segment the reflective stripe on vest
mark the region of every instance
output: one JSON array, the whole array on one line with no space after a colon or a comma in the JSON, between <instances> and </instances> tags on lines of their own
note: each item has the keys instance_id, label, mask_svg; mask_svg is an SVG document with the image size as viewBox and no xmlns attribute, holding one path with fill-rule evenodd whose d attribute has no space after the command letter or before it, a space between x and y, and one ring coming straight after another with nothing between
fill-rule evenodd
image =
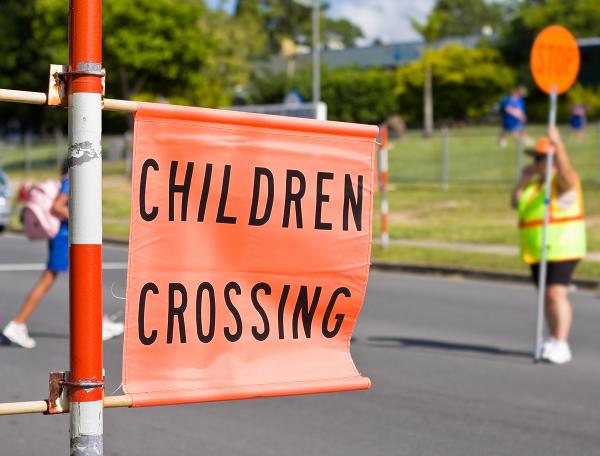
<instances>
[{"instance_id":1,"label":"reflective stripe on vest","mask_svg":"<svg viewBox=\"0 0 600 456\"><path fill-rule=\"evenodd\" d=\"M580 185L576 185L574 202L568 207L560 207L558 201L558 190L555 177L552 181L551 201L549 218L547 252L548 261L557 261L582 258L586 252L586 239L582 193ZM525 262L530 264L539 262L541 257L545 187L544 182L537 182L528 185L520 195L518 208L519 218L521 257Z\"/></svg>"}]
</instances>

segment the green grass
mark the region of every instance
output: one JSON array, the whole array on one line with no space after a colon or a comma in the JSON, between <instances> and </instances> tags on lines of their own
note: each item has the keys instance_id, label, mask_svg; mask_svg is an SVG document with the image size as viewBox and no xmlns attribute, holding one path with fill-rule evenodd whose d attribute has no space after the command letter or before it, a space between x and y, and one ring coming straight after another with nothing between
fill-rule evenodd
<instances>
[{"instance_id":1,"label":"green grass","mask_svg":"<svg viewBox=\"0 0 600 456\"><path fill-rule=\"evenodd\" d=\"M509 138L506 147L502 148L497 145L498 130L488 127L455 129L451 130L448 137L448 178L451 183L485 184L500 183L509 184L514 182L520 165L528 161L527 157L522 154L517 154L517 145L515 139ZM416 133L411 132L398 141L391 141L390 146L390 178L392 182L400 183L415 182L440 182L442 173L442 141L439 130L434 137L427 139ZM575 165L584 181L597 182L600 176L600 143L599 130L596 125L591 125L586 139L580 142L570 134L568 128L562 128L566 144ZM532 126L527 130L532 140L543 134L545 126Z\"/></svg>"},{"instance_id":2,"label":"green grass","mask_svg":"<svg viewBox=\"0 0 600 456\"><path fill-rule=\"evenodd\" d=\"M507 148L498 148L496 144L497 130L492 128L469 128L451 132L449 140L450 159L449 168L450 185L445 191L439 186L441 138L426 139L412 133L390 144L390 233L392 238L484 244L517 245L516 215L509 205L509 197L515 174L516 164L515 143L510 141ZM373 258L431 265L456 266L527 272L526 267L514 256L459 252L445 249L393 246L385 251L374 245ZM568 146L577 168L584 180L584 194L588 231L589 251L600 251L600 185L596 183L599 156L598 129L593 129L584 143L577 143L574 138L568 139ZM131 191L131 183L125 175L125 161L103 161L103 203L105 236L124 238L128 237ZM0 159L16 188L24 180L34 180L56 176L57 162L57 147L54 143L32 147L31 156L35 158L29 172L25 171L23 150L16 148L0 149ZM600 277L600 262L582 262L578 270L578 276ZM373 235L379 235L378 193L376 197ZM12 225L19 226L16 213Z\"/></svg>"},{"instance_id":3,"label":"green grass","mask_svg":"<svg viewBox=\"0 0 600 456\"><path fill-rule=\"evenodd\" d=\"M396 184L389 195L390 207L390 238L430 240L452 242L510 245L517 245L516 213L510 208L509 201L511 187L506 185L477 186L463 185L452 185L446 190L442 190L438 185ZM600 186L591 184L584 187L584 201L587 219L588 248L592 251L600 251ZM379 212L378 195L376 195L374 222L374 233L379 234Z\"/></svg>"},{"instance_id":4,"label":"green grass","mask_svg":"<svg viewBox=\"0 0 600 456\"><path fill-rule=\"evenodd\" d=\"M463 268L471 268L507 272L517 272L525 274L529 273L529 268L515 256L494 254L468 253L451 250L411 247L391 246L385 250L374 244L372 252L373 260L379 260L433 266L447 266ZM600 275L600 263L583 261L576 270L576 277L598 279Z\"/></svg>"}]
</instances>

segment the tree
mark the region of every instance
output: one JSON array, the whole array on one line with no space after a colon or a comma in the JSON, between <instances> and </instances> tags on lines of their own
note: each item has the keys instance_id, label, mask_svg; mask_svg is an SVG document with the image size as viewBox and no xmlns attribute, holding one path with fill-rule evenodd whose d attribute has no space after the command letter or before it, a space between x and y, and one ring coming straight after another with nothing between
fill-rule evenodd
<instances>
[{"instance_id":1,"label":"tree","mask_svg":"<svg viewBox=\"0 0 600 456\"><path fill-rule=\"evenodd\" d=\"M433 130L434 126L433 119L433 101L432 78L432 72L431 63L428 58L428 52L432 43L439 40L441 31L442 25L446 19L445 13L434 10L428 17L425 23L420 23L414 19L410 19L412 28L421 35L425 43L423 55L424 60L423 97L423 133L425 137L429 137L433 135Z\"/></svg>"},{"instance_id":2,"label":"tree","mask_svg":"<svg viewBox=\"0 0 600 456\"><path fill-rule=\"evenodd\" d=\"M333 120L377 124L381 123L397 112L397 104L396 99L393 95L395 83L395 76L392 71L377 69L364 69L352 67L330 69L324 66L322 74L323 89L322 98L328 107L328 119ZM295 89L305 98L310 98L311 92L311 80L309 68L298 71L291 79L284 73L255 75L250 86L249 103L281 103L285 94L290 90Z\"/></svg>"},{"instance_id":3,"label":"tree","mask_svg":"<svg viewBox=\"0 0 600 456\"><path fill-rule=\"evenodd\" d=\"M519 67L521 74L524 78L528 77L529 70L528 66L530 49L537 34L546 26L557 23L567 27L577 38L600 36L600 3L593 0L523 0L515 6L511 19L502 30L500 47L506 59L510 63Z\"/></svg>"},{"instance_id":4,"label":"tree","mask_svg":"<svg viewBox=\"0 0 600 456\"><path fill-rule=\"evenodd\" d=\"M202 69L210 54L214 52L215 43L201 25L206 11L202 2L169 0L105 0L103 5L104 51L104 59L108 77L107 92L114 96L130 99L144 93L156 94L166 98L174 97L190 99L193 94L189 89L198 84Z\"/></svg>"},{"instance_id":5,"label":"tree","mask_svg":"<svg viewBox=\"0 0 600 456\"><path fill-rule=\"evenodd\" d=\"M250 72L250 56L265 46L258 23L247 18L234 18L222 11L213 11L205 8L203 0L103 0L103 63L107 70L107 97L152 101L164 99L181 104L193 104L214 107L228 104L233 96L236 88L245 83ZM0 4L0 78L0 86L35 91L45 90L48 78L48 64L53 63L67 63L67 2L63 0L3 0ZM39 125L43 118L54 122L56 116L65 117L60 110L32 110L25 106L14 105L3 108L0 114L12 118L19 113L23 123ZM109 127L118 116L108 114L107 118Z\"/></svg>"},{"instance_id":6,"label":"tree","mask_svg":"<svg viewBox=\"0 0 600 456\"><path fill-rule=\"evenodd\" d=\"M528 117L532 120L545 120L547 113L547 97L539 91L533 81L530 70L529 61L530 49L537 34L545 27L552 24L560 24L568 28L577 38L596 37L600 35L600 2L592 0L522 0L518 2L512 1L507 5L512 9L509 19L501 31L499 46L507 62L516 68L519 81L530 89L530 93L528 101ZM560 103L559 108L567 105ZM560 113L563 117L567 113Z\"/></svg>"},{"instance_id":7,"label":"tree","mask_svg":"<svg viewBox=\"0 0 600 456\"><path fill-rule=\"evenodd\" d=\"M278 54L285 39L290 39L295 42L312 46L311 35L312 24L311 17L311 9L298 3L294 0L238 0L234 13L234 17L251 17L260 24L267 34L267 45L262 56ZM333 19L325 17L329 7L328 3L322 2L321 7L322 11L320 24L321 36L340 39L345 46L354 46L359 38L364 37L360 28L346 19Z\"/></svg>"},{"instance_id":8,"label":"tree","mask_svg":"<svg viewBox=\"0 0 600 456\"><path fill-rule=\"evenodd\" d=\"M66 32L67 25L66 21L67 13L65 3L59 0L1 0L0 5L0 74L0 87L32 91L45 91L48 83L49 63L60 63L62 58L67 55ZM58 111L44 110L31 106L20 104L4 104L0 104L0 119L4 125L10 120L17 121L23 130L33 128L40 129L44 119L51 119L56 122L65 120ZM57 22L56 5L62 3L64 23L60 24L64 32L64 40L61 30L54 27Z\"/></svg>"},{"instance_id":9,"label":"tree","mask_svg":"<svg viewBox=\"0 0 600 456\"><path fill-rule=\"evenodd\" d=\"M439 37L456 37L481 34L482 30L485 26L489 26L495 29L501 24L504 6L496 2L487 2L484 0L437 0L432 13L438 13L442 19L439 29Z\"/></svg>"},{"instance_id":10,"label":"tree","mask_svg":"<svg viewBox=\"0 0 600 456\"><path fill-rule=\"evenodd\" d=\"M339 40L346 47L355 47L357 40L364 37L362 30L357 25L346 19L333 19L325 17L322 21L323 22L322 27L325 31L325 42L333 40Z\"/></svg>"},{"instance_id":11,"label":"tree","mask_svg":"<svg viewBox=\"0 0 600 456\"><path fill-rule=\"evenodd\" d=\"M438 93L443 93L444 97L438 97L436 104L436 119L467 121L480 118L485 115L503 94L515 84L515 71L505 64L500 53L495 49L488 47L477 49L466 48L458 44L451 44L439 49L430 50L419 60L396 69L396 85L395 90L400 108L401 115L410 122L420 121L420 109L424 78L424 68L429 62L433 73L433 89Z\"/></svg>"}]
</instances>

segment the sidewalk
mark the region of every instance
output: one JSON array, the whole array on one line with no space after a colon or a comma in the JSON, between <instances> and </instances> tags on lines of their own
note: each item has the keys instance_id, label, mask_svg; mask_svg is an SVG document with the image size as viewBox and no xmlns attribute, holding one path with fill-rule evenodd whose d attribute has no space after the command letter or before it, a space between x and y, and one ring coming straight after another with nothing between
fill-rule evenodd
<instances>
[{"instance_id":1,"label":"sidewalk","mask_svg":"<svg viewBox=\"0 0 600 456\"><path fill-rule=\"evenodd\" d=\"M427 240L399 239L390 239L390 245L409 247L415 247L433 249L440 249L464 252L477 253L508 255L517 256L519 252L519 248L515 246L482 244L458 243L441 241ZM588 252L585 258L586 261L600 262L600 252ZM373 237L373 242L378 245L381 240L377 237Z\"/></svg>"}]
</instances>

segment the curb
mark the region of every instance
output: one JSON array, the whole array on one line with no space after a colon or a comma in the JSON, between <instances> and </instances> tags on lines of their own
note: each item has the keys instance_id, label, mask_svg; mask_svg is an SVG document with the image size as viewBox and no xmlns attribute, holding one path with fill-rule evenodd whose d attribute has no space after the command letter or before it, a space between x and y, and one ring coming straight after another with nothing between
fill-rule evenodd
<instances>
[{"instance_id":1,"label":"curb","mask_svg":"<svg viewBox=\"0 0 600 456\"><path fill-rule=\"evenodd\" d=\"M525 274L491 270L463 268L458 267L427 265L378 261L374 261L371 265L371 269L380 271L399 272L403 272L427 275L452 276L456 276L467 279L497 281L495 282L507 282L523 284L531 284L531 279L529 275ZM572 283L580 289L591 290L597 290L600 286L600 282L592 279L579 278L575 278Z\"/></svg>"}]
</instances>

